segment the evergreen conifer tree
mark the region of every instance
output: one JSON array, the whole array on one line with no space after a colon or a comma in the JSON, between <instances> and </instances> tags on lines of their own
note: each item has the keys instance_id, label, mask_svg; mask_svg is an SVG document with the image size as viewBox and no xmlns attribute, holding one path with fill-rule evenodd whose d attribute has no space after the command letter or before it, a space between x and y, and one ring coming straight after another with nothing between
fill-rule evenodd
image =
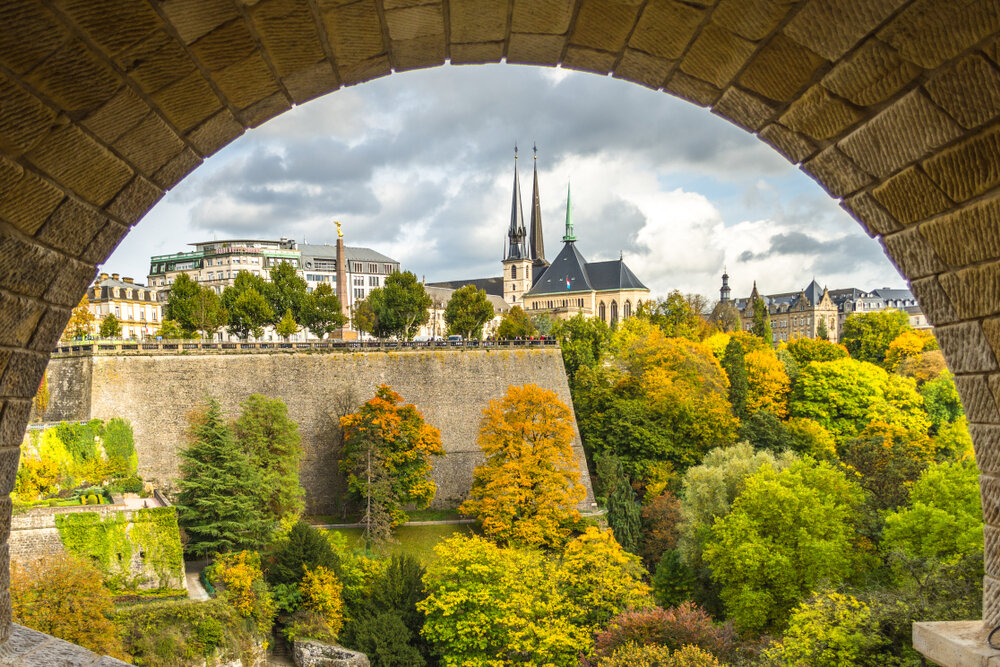
<instances>
[{"instance_id":1,"label":"evergreen conifer tree","mask_svg":"<svg viewBox=\"0 0 1000 667\"><path fill-rule=\"evenodd\" d=\"M753 302L753 320L751 333L763 339L769 345L773 345L773 337L768 308L763 298L759 297Z\"/></svg>"},{"instance_id":2,"label":"evergreen conifer tree","mask_svg":"<svg viewBox=\"0 0 1000 667\"><path fill-rule=\"evenodd\" d=\"M605 469L610 471L610 478L602 481L608 494L607 507L608 522L618 543L626 550L634 553L638 546L641 528L641 508L620 459L612 454L607 454L601 457Z\"/></svg>"},{"instance_id":3,"label":"evergreen conifer tree","mask_svg":"<svg viewBox=\"0 0 1000 667\"><path fill-rule=\"evenodd\" d=\"M817 338L821 340L829 340L829 333L825 318L820 317L817 329Z\"/></svg>"},{"instance_id":4,"label":"evergreen conifer tree","mask_svg":"<svg viewBox=\"0 0 1000 667\"><path fill-rule=\"evenodd\" d=\"M180 491L176 503L179 522L188 535L189 541L186 547L190 554L200 557L244 549L255 550L265 543L271 531L272 522L268 520L265 503L261 502L263 481L259 471L241 449L224 421L218 401L209 398L205 412L193 421L190 431L191 441L188 447L179 453L182 460L178 484Z\"/></svg>"},{"instance_id":5,"label":"evergreen conifer tree","mask_svg":"<svg viewBox=\"0 0 1000 667\"><path fill-rule=\"evenodd\" d=\"M729 397L734 415L743 420L747 415L748 378L745 364L744 351L741 344L736 338L732 338L726 347L721 364L728 375L730 385L729 390Z\"/></svg>"}]
</instances>

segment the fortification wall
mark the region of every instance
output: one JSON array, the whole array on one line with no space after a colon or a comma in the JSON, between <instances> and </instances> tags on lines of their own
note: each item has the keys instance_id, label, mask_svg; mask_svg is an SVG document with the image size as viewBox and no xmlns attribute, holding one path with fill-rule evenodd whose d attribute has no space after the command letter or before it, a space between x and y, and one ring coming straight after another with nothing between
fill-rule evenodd
<instances>
[{"instance_id":1,"label":"fortification wall","mask_svg":"<svg viewBox=\"0 0 1000 667\"><path fill-rule=\"evenodd\" d=\"M50 360L50 377L60 377L58 390L53 386L51 402L59 414L67 414L86 403L90 410L77 419L123 417L131 421L135 434L140 476L163 489L171 489L178 474L178 450L185 445L186 416L210 395L216 397L229 417L238 415L240 402L254 392L283 399L288 406L289 416L300 425L304 453L300 471L310 514L334 514L341 510L343 480L338 468L340 435L338 426L339 406L347 399L355 406L372 396L378 384L387 384L422 412L428 422L440 429L446 455L435 461L434 478L439 490L432 507L454 507L467 497L474 467L484 460L476 442L481 412L490 400L501 397L510 385L533 383L556 392L565 403L572 404L559 349L500 350L242 354L200 354L63 357ZM593 496L578 431L574 445L587 496L580 509L591 509Z\"/></svg>"}]
</instances>

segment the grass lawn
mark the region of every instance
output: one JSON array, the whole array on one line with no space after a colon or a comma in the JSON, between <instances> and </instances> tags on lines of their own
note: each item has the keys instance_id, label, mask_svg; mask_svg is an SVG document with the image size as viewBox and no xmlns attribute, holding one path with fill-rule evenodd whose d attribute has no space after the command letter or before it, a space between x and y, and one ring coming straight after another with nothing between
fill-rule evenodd
<instances>
[{"instance_id":1,"label":"grass lawn","mask_svg":"<svg viewBox=\"0 0 1000 667\"><path fill-rule=\"evenodd\" d=\"M471 534L475 532L473 525L465 524L458 525L402 526L396 530L394 536L397 541L384 546L383 550L387 555L408 553L423 563L427 563L435 559L433 548L437 543L457 533L466 534ZM348 543L361 549L365 546L361 538L363 530L359 528L331 529L342 534L348 539Z\"/></svg>"},{"instance_id":2,"label":"grass lawn","mask_svg":"<svg viewBox=\"0 0 1000 667\"><path fill-rule=\"evenodd\" d=\"M410 521L435 521L467 518L460 514L457 509L427 509L423 510L410 510L406 512ZM350 513L345 516L341 514L331 515L316 515L304 517L307 522L313 525L355 523L360 520L360 513Z\"/></svg>"}]
</instances>

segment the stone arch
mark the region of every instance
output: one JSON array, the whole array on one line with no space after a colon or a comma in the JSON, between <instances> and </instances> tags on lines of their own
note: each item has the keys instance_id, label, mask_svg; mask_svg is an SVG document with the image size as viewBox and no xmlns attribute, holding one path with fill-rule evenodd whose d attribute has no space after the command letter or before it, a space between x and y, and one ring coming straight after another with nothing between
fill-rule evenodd
<instances>
[{"instance_id":1,"label":"stone arch","mask_svg":"<svg viewBox=\"0 0 1000 667\"><path fill-rule=\"evenodd\" d=\"M942 345L966 406L981 470L986 528L985 622L1000 623L1000 297L1000 193L1000 20L993 0L857 0L794 0L743 8L726 0L605 0L426 0L417 5L396 0L316 1L141 0L118 2L7 0L0 13L0 284L0 478L9 492L16 472L19 444L34 392L57 337L100 263L159 198L207 158L250 128L319 95L395 72L438 65L501 62L565 67L621 78L689 100L751 132L808 173L876 238L907 278ZM0 641L10 630L9 596L0 590ZM10 516L9 500L4 499L0 517Z\"/></svg>"}]
</instances>

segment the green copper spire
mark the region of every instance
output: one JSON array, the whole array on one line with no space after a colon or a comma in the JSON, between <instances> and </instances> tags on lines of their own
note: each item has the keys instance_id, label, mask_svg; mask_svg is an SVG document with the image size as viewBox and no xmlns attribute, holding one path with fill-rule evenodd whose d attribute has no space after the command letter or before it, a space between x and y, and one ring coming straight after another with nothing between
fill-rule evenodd
<instances>
[{"instance_id":1,"label":"green copper spire","mask_svg":"<svg viewBox=\"0 0 1000 667\"><path fill-rule=\"evenodd\" d=\"M571 206L570 187L568 183L567 190L566 221L565 224L565 234L563 238L563 242L574 242L577 240L574 233L571 212Z\"/></svg>"}]
</instances>

